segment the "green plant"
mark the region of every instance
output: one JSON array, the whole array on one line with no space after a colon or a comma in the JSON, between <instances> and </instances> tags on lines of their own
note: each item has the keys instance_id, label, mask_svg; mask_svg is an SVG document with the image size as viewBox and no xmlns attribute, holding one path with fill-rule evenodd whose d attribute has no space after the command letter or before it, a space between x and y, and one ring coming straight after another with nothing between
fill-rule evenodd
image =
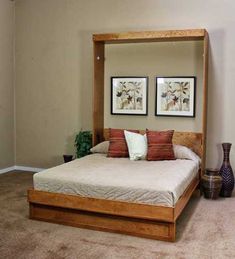
<instances>
[{"instance_id":1,"label":"green plant","mask_svg":"<svg viewBox=\"0 0 235 259\"><path fill-rule=\"evenodd\" d=\"M80 131L76 136L75 140L76 154L77 158L80 158L89 154L90 154L90 149L92 146L92 133L89 131Z\"/></svg>"}]
</instances>

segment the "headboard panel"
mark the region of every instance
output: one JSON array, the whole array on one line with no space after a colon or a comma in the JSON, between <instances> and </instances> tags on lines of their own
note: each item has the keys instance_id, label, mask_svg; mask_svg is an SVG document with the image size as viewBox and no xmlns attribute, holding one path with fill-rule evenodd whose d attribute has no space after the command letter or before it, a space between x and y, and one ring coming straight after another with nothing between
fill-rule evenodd
<instances>
[{"instance_id":1,"label":"headboard panel","mask_svg":"<svg viewBox=\"0 0 235 259\"><path fill-rule=\"evenodd\" d=\"M173 139L173 143L176 144L183 145L189 148L195 152L200 158L204 158L203 157L202 133L188 132L174 132ZM110 129L106 128L104 130L104 140L109 140L109 130ZM145 130L140 130L140 133L144 134L145 132Z\"/></svg>"}]
</instances>

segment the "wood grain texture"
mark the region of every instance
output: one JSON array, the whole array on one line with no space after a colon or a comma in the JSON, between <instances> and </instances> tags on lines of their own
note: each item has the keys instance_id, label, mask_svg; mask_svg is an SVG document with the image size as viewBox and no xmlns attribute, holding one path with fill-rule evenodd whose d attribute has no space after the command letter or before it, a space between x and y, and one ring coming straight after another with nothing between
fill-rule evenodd
<instances>
[{"instance_id":1,"label":"wood grain texture","mask_svg":"<svg viewBox=\"0 0 235 259\"><path fill-rule=\"evenodd\" d=\"M190 184L184 192L181 198L177 203L174 210L174 218L176 221L187 204L190 198L195 190L198 186L200 181L199 179L199 175L195 178L194 178Z\"/></svg>"},{"instance_id":2,"label":"wood grain texture","mask_svg":"<svg viewBox=\"0 0 235 259\"><path fill-rule=\"evenodd\" d=\"M176 233L176 220L179 216L196 188L199 181L197 176L190 184L176 204L175 208L143 204L107 200L103 199L90 198L73 195L54 193L39 191L32 189L28 189L28 199L30 207L30 218L63 224L81 227L128 234L133 235L167 241L174 241Z\"/></svg>"},{"instance_id":3,"label":"wood grain texture","mask_svg":"<svg viewBox=\"0 0 235 259\"><path fill-rule=\"evenodd\" d=\"M203 40L204 37L206 32L205 29L190 29L186 30L177 30L155 31L133 32L112 33L102 34L94 34L93 36L93 40L94 42L115 43L127 43L132 42L130 43L143 42L165 41L175 41L179 40L183 41L192 40Z\"/></svg>"},{"instance_id":4,"label":"wood grain texture","mask_svg":"<svg viewBox=\"0 0 235 259\"><path fill-rule=\"evenodd\" d=\"M29 189L28 192L28 201L39 204L48 205L52 205L63 208L71 208L75 209L88 211L93 212L97 212L105 214L110 214L114 215L130 217L146 219L154 220L158 220L170 222L174 222L174 213L173 208L169 207L149 205L147 204L142 204L127 202L102 199L83 197L75 195L64 194L60 193L53 193Z\"/></svg>"},{"instance_id":5,"label":"wood grain texture","mask_svg":"<svg viewBox=\"0 0 235 259\"><path fill-rule=\"evenodd\" d=\"M172 143L182 145L187 147L194 151L202 160L203 158L203 149L202 143L203 135L202 133L188 132L174 132Z\"/></svg>"},{"instance_id":6,"label":"wood grain texture","mask_svg":"<svg viewBox=\"0 0 235 259\"><path fill-rule=\"evenodd\" d=\"M101 138L104 125L104 43L100 42L94 42L94 77L93 98L93 146L103 140Z\"/></svg>"},{"instance_id":7,"label":"wood grain texture","mask_svg":"<svg viewBox=\"0 0 235 259\"><path fill-rule=\"evenodd\" d=\"M31 211L30 218L33 219L51 222L61 224L84 228L92 229L118 233L122 233L136 236L167 241L175 241L175 223L170 223L139 219L108 215L96 213L91 213L72 209L49 206L42 205L38 204L31 204L32 209Z\"/></svg>"},{"instance_id":8,"label":"wood grain texture","mask_svg":"<svg viewBox=\"0 0 235 259\"><path fill-rule=\"evenodd\" d=\"M203 134L202 145L202 156L203 156L201 168L202 174L204 174L206 162L206 148L207 124L207 109L208 89L208 62L209 42L209 36L207 32L205 32L204 41L203 63L203 107L202 130Z\"/></svg>"}]
</instances>

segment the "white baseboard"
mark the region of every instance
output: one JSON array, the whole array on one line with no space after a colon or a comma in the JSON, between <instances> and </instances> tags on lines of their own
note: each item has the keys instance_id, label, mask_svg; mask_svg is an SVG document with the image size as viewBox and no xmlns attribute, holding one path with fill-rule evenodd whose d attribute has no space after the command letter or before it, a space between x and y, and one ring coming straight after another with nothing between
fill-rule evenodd
<instances>
[{"instance_id":1,"label":"white baseboard","mask_svg":"<svg viewBox=\"0 0 235 259\"><path fill-rule=\"evenodd\" d=\"M45 168L37 168L31 167L19 166L15 166L15 170L25 171L34 172L39 172L45 170Z\"/></svg>"},{"instance_id":2,"label":"white baseboard","mask_svg":"<svg viewBox=\"0 0 235 259\"><path fill-rule=\"evenodd\" d=\"M11 166L13 167L9 167L2 169L0 169L0 174L6 173L11 171L15 170L15 166Z\"/></svg>"},{"instance_id":3,"label":"white baseboard","mask_svg":"<svg viewBox=\"0 0 235 259\"><path fill-rule=\"evenodd\" d=\"M44 168L36 168L32 167L18 166L16 165L14 166L2 169L0 169L0 174L6 173L12 171L17 170L22 171L35 172L39 172L45 170Z\"/></svg>"}]
</instances>

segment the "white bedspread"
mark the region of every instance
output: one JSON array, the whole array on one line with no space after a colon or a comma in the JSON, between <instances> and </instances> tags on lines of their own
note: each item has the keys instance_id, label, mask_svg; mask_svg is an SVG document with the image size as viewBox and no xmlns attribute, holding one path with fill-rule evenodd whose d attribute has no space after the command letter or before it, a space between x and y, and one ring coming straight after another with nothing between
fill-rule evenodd
<instances>
[{"instance_id":1,"label":"white bedspread","mask_svg":"<svg viewBox=\"0 0 235 259\"><path fill-rule=\"evenodd\" d=\"M140 203L169 206L173 207L184 191L198 172L198 164L191 160L180 160L180 159L168 161L131 161L127 158L108 158L103 154L93 154L53 168L34 174L34 188L37 190L60 193L74 194L82 196Z\"/></svg>"}]
</instances>

